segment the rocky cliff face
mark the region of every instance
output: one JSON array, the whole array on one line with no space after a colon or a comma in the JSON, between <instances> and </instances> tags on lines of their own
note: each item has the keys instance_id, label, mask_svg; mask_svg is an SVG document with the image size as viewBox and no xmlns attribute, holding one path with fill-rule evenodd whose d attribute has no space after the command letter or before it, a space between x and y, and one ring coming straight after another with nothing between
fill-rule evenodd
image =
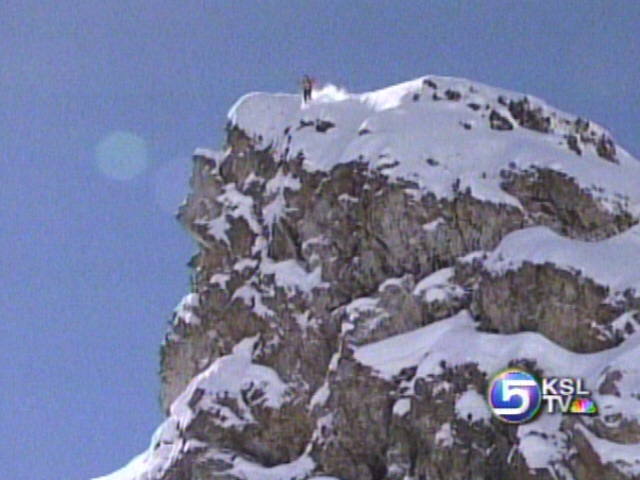
<instances>
[{"instance_id":1,"label":"rocky cliff face","mask_svg":"<svg viewBox=\"0 0 640 480\"><path fill-rule=\"evenodd\" d=\"M640 277L640 164L613 141L602 127L553 109L540 100L456 79L429 77L368 94L351 95L331 87L315 92L312 102L303 106L299 96L252 94L242 98L230 112L224 152L196 151L190 195L180 210L179 220L197 241L198 251L192 259L193 288L178 307L161 352L162 402L167 418L143 454L109 480L283 479L335 478L347 480L422 479L640 479L640 339L638 318ZM593 393L601 413L591 417L544 413L526 425L505 424L491 415L484 397L490 376L509 365L523 365L543 376L581 376Z\"/></svg>"}]
</instances>

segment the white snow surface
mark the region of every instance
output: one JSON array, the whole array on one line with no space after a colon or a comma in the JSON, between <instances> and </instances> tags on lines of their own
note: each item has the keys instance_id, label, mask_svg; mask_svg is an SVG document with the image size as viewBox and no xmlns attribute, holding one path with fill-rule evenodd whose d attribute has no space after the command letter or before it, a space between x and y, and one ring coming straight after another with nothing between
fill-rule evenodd
<instances>
[{"instance_id":1,"label":"white snow surface","mask_svg":"<svg viewBox=\"0 0 640 480\"><path fill-rule=\"evenodd\" d=\"M235 459L233 468L229 473L243 479L252 480L298 480L308 477L315 466L315 462L306 453L291 463L282 464L271 467L265 467L245 460L239 457Z\"/></svg>"},{"instance_id":2,"label":"white snow surface","mask_svg":"<svg viewBox=\"0 0 640 480\"><path fill-rule=\"evenodd\" d=\"M226 419L221 422L225 427L246 425L252 422L253 418L247 406L242 399L241 390L253 387L257 388L264 392L262 399L263 404L270 407L277 408L281 405L286 395L288 388L275 371L268 367L252 363L252 357L253 349L258 337L257 336L241 340L234 348L232 354L219 358L208 368L194 378L171 406L170 411L171 417L177 420L179 426L184 427L190 423L194 416L194 410L188 405L196 390L200 389L204 393L197 407L218 412ZM231 409L215 403L218 395L235 397L242 415L239 416Z\"/></svg>"},{"instance_id":3,"label":"white snow surface","mask_svg":"<svg viewBox=\"0 0 640 480\"><path fill-rule=\"evenodd\" d=\"M234 184L228 184L223 187L224 192L215 199L222 205L223 210L222 214L206 222L209 234L218 240L227 244L230 243L226 232L230 229L229 218L240 218L244 219L251 230L257 234L261 234L261 227L257 220L253 211L253 199L249 196L245 195L239 191Z\"/></svg>"},{"instance_id":4,"label":"white snow surface","mask_svg":"<svg viewBox=\"0 0 640 480\"><path fill-rule=\"evenodd\" d=\"M484 396L471 387L470 389L461 394L455 405L455 412L458 417L463 419L467 419L472 422L481 421L489 422L492 416Z\"/></svg>"},{"instance_id":5,"label":"white snow surface","mask_svg":"<svg viewBox=\"0 0 640 480\"><path fill-rule=\"evenodd\" d=\"M324 284L321 280L321 267L316 267L312 272L307 272L297 261L293 259L277 262L273 262L266 257L261 264L261 269L264 274L273 274L277 285L284 287L289 293L298 290L305 292L309 292L315 288L319 287Z\"/></svg>"},{"instance_id":6,"label":"white snow surface","mask_svg":"<svg viewBox=\"0 0 640 480\"><path fill-rule=\"evenodd\" d=\"M536 264L552 263L561 268L576 271L580 270L582 274L592 279L597 283L610 288L613 294L630 289L640 290L640 226L635 226L621 234L598 242L588 242L566 238L545 227L534 227L516 231L506 236L494 251L490 254L484 264L489 270L499 273L519 268L525 261Z\"/></svg>"},{"instance_id":7,"label":"white snow surface","mask_svg":"<svg viewBox=\"0 0 640 480\"><path fill-rule=\"evenodd\" d=\"M468 311L464 310L453 316L415 330L355 348L354 357L361 363L372 367L384 378L390 379L405 367L418 366L416 375L423 377L441 372L440 362L444 360L447 365L460 365L475 362L481 370L491 374L496 373L505 367L511 359L526 358L535 359L539 368L548 376L573 376L584 378L587 386L596 385L605 368L634 371L640 363L640 332L632 335L617 348L589 354L579 354L568 351L535 332L526 332L504 335L477 331L476 324ZM631 390L640 391L640 378L631 376L634 382Z\"/></svg>"},{"instance_id":8,"label":"white snow surface","mask_svg":"<svg viewBox=\"0 0 640 480\"><path fill-rule=\"evenodd\" d=\"M329 398L331 392L327 380L322 385L314 394L310 401L309 406L311 410L316 406L320 405L324 405Z\"/></svg>"},{"instance_id":9,"label":"white snow surface","mask_svg":"<svg viewBox=\"0 0 640 480\"><path fill-rule=\"evenodd\" d=\"M239 299L252 308L253 311L258 315L266 318L268 317L275 318L276 315L274 311L267 307L262 300L262 294L253 286L246 283L237 289L232 296L232 300Z\"/></svg>"},{"instance_id":10,"label":"white snow surface","mask_svg":"<svg viewBox=\"0 0 640 480\"><path fill-rule=\"evenodd\" d=\"M584 434L604 465L613 464L624 473L635 478L640 474L640 445L636 443L634 444L621 444L613 442L597 437L582 425L578 425L578 429Z\"/></svg>"},{"instance_id":11,"label":"white snow surface","mask_svg":"<svg viewBox=\"0 0 640 480\"><path fill-rule=\"evenodd\" d=\"M464 294L464 290L459 286L453 283L451 279L454 273L454 268L448 267L437 271L426 277L420 281L415 286L412 293L427 303L438 301L444 301L448 299L460 297Z\"/></svg>"},{"instance_id":12,"label":"white snow surface","mask_svg":"<svg viewBox=\"0 0 640 480\"><path fill-rule=\"evenodd\" d=\"M424 84L421 78L365 94L352 94L331 85L315 91L311 102L303 104L299 95L288 94L250 93L239 99L229 112L229 120L255 138L261 147L271 146L276 154L294 156L302 151L306 170L329 170L335 165L360 159L390 176L415 181L422 191L432 191L439 197L452 195L454 182L459 179L459 190L469 187L474 197L520 208L520 202L500 189L500 171L504 169L526 170L533 166L561 171L576 179L580 186L590 190L602 203L603 208L617 210L622 204L634 215L640 214L640 163L617 144L616 156L620 163L615 164L598 157L592 145L584 145L581 157L568 149L565 137L576 117L553 108L535 97L527 96L532 107L540 107L546 115L551 116L553 132L546 134L522 128L513 120L514 129L510 131L491 130L488 119L491 109L510 119L508 109L497 101L500 95L513 100L523 99L524 95L461 79L429 76L438 86L437 91ZM446 89L457 90L462 96L459 102L443 99ZM330 121L336 125L323 133L316 130L315 121ZM599 133L608 133L601 126L590 124ZM469 107L470 102L481 106L477 111ZM426 159L435 159L438 165L428 165ZM431 98L435 92L441 99L436 102ZM466 122L471 129L462 128ZM303 126L302 122L310 122L309 126Z\"/></svg>"},{"instance_id":13,"label":"white snow surface","mask_svg":"<svg viewBox=\"0 0 640 480\"><path fill-rule=\"evenodd\" d=\"M200 324L200 318L192 311L199 306L199 296L195 293L191 293L184 296L180 303L176 307L174 311L174 323L177 323L181 321L187 324L197 325Z\"/></svg>"},{"instance_id":14,"label":"white snow surface","mask_svg":"<svg viewBox=\"0 0 640 480\"><path fill-rule=\"evenodd\" d=\"M402 417L411 410L411 400L408 398L401 398L395 402L393 406L392 413L395 415Z\"/></svg>"},{"instance_id":15,"label":"white snow surface","mask_svg":"<svg viewBox=\"0 0 640 480\"><path fill-rule=\"evenodd\" d=\"M563 417L560 415L551 415L544 412L537 417L535 422L525 424L518 426L518 436L520 440L519 449L523 455L529 467L535 469L547 468L561 461L566 443L566 434L560 432L560 425Z\"/></svg>"},{"instance_id":16,"label":"white snow surface","mask_svg":"<svg viewBox=\"0 0 640 480\"><path fill-rule=\"evenodd\" d=\"M435 441L436 445L446 447L451 447L454 443L453 434L450 423L444 423L435 434Z\"/></svg>"}]
</instances>

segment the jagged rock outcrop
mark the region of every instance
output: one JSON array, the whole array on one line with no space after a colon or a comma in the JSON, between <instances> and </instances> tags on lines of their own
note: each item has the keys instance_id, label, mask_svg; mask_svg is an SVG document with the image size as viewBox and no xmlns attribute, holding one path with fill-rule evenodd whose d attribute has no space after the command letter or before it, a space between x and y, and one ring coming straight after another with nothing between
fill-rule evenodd
<instances>
[{"instance_id":1,"label":"jagged rock outcrop","mask_svg":"<svg viewBox=\"0 0 640 480\"><path fill-rule=\"evenodd\" d=\"M550 264L536 265L526 262L521 268L496 277L485 273L478 284L476 292L476 311L482 328L503 333L513 333L523 331L539 332L547 338L569 350L581 353L599 351L616 345L621 341L620 332L607 331L607 327L623 313L622 307L606 304L607 292L606 288L581 275L560 269Z\"/></svg>"},{"instance_id":2,"label":"jagged rock outcrop","mask_svg":"<svg viewBox=\"0 0 640 480\"><path fill-rule=\"evenodd\" d=\"M447 479L551 479L640 478L640 377L630 365L640 360L637 311L640 306L640 228L639 163L613 142L601 127L558 111L538 100L455 79L432 77L357 96L327 86L307 105L294 95L250 94L231 109L224 152L196 151L190 193L177 217L199 246L192 260L193 290L179 305L161 351L162 405L167 417L147 452L115 480L304 479L328 475L346 480ZM484 397L489 380L498 370L520 363L540 375L572 375L584 378L603 414L591 418L545 414L526 425L509 425L492 416Z\"/></svg>"}]
</instances>

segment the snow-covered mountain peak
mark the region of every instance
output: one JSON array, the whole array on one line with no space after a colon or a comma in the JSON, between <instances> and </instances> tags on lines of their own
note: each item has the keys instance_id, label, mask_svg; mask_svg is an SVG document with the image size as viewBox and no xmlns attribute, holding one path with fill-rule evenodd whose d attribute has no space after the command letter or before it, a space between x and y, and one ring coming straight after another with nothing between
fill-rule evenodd
<instances>
[{"instance_id":1,"label":"snow-covered mountain peak","mask_svg":"<svg viewBox=\"0 0 640 480\"><path fill-rule=\"evenodd\" d=\"M386 175L414 182L421 190L434 192L439 197L451 196L460 190L469 189L476 198L518 206L518 200L503 192L501 174L504 170L523 171L533 169L549 169L569 175L583 188L599 198L605 208L619 209L621 200L627 203L624 208L636 214L640 211L640 191L635 180L640 173L640 163L612 141L608 132L600 126L551 107L539 99L461 79L429 76L368 93L351 94L330 84L314 92L312 100L305 105L299 95L255 93L242 97L229 111L229 121L254 138L258 146L269 147L280 157L302 155L307 170L329 170L336 165L357 161L366 162Z\"/></svg>"},{"instance_id":2,"label":"snow-covered mountain peak","mask_svg":"<svg viewBox=\"0 0 640 480\"><path fill-rule=\"evenodd\" d=\"M166 417L147 450L122 470L100 480L189 480L212 478L231 480L445 480L460 478L601 480L640 478L640 226L640 165L598 125L556 110L539 99L459 79L430 76L369 93L352 94L330 85L315 90L306 104L299 95L254 93L242 97L230 110L225 151L196 150L190 193L177 216L199 246L191 261L193 290L179 303L161 352L162 402ZM504 368L518 366L538 376L580 377L600 412L591 416L544 413L525 425L505 424L492 412L485 397L491 378Z\"/></svg>"}]
</instances>

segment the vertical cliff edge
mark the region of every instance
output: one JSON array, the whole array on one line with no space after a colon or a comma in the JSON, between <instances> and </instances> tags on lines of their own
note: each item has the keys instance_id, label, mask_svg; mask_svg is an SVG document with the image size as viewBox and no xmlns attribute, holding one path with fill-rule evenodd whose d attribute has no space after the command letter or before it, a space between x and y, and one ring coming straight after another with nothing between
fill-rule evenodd
<instances>
[{"instance_id":1,"label":"vertical cliff edge","mask_svg":"<svg viewBox=\"0 0 640 480\"><path fill-rule=\"evenodd\" d=\"M350 94L330 85L314 92L311 102L303 103L300 95L253 93L243 97L231 108L223 151L196 150L190 192L177 217L199 248L189 263L193 270L192 291L180 302L161 350L162 407L167 415L146 451L121 470L99 480L261 480L318 479L367 480L568 479L640 479L640 225L640 163L618 145L602 126L555 109L539 99L460 79L429 76L370 93ZM519 364L542 376L571 376L583 379L600 411L592 417L543 413L527 424L506 424L491 414L484 394L494 373Z\"/></svg>"}]
</instances>

